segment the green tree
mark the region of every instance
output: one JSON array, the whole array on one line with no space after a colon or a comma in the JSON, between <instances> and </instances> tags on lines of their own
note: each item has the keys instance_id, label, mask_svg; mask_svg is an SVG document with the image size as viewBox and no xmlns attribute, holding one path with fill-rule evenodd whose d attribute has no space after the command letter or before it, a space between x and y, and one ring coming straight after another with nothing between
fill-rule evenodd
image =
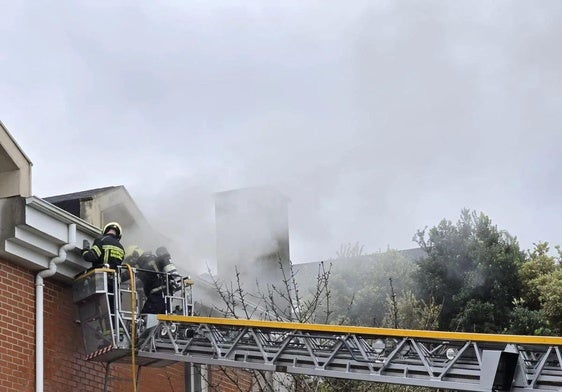
<instances>
[{"instance_id":1,"label":"green tree","mask_svg":"<svg viewBox=\"0 0 562 392\"><path fill-rule=\"evenodd\" d=\"M402 295L395 298L392 295L387 298L387 312L383 320L382 327L395 328L429 330L434 330L438 328L439 315L441 311L441 306L432 299L427 303L425 301L417 299L412 291L406 290Z\"/></svg>"},{"instance_id":2,"label":"green tree","mask_svg":"<svg viewBox=\"0 0 562 392\"><path fill-rule=\"evenodd\" d=\"M549 256L550 249L548 243L543 242L534 245L534 249L528 252L528 258L521 267L519 272L522 283L522 290L521 297L526 307L532 310L539 310L543 305L540 300L541 292L551 279L554 272L561 267L559 265L560 260L556 260L554 256Z\"/></svg>"},{"instance_id":3,"label":"green tree","mask_svg":"<svg viewBox=\"0 0 562 392\"><path fill-rule=\"evenodd\" d=\"M332 276L330 281L332 313L337 324L373 326L381 326L386 312L387 298L390 293L389 279L391 278L395 291L399 297L407 288L413 287L412 274L416 267L415 263L396 250L390 250L386 252L333 260Z\"/></svg>"},{"instance_id":4,"label":"green tree","mask_svg":"<svg viewBox=\"0 0 562 392\"><path fill-rule=\"evenodd\" d=\"M331 307L333 320L339 324L424 329L435 329L441 305L417 300L412 292L407 290L413 286L412 275L417 267L415 263L396 250L392 250L382 253L363 255L363 247L356 243L341 246L332 262L332 274L330 278ZM325 392L359 391L364 392L428 392L429 388L395 385L331 378L324 378L317 391Z\"/></svg>"},{"instance_id":5,"label":"green tree","mask_svg":"<svg viewBox=\"0 0 562 392\"><path fill-rule=\"evenodd\" d=\"M443 329L483 332L499 332L509 326L509 316L513 307L513 299L520 296L520 282L518 270L524 259L524 253L520 251L517 240L504 231L500 231L485 214L464 209L456 224L444 219L435 227L418 231L414 239L428 256L418 262L418 269L414 276L418 296L425 301L434 298L443 305L438 326Z\"/></svg>"},{"instance_id":6,"label":"green tree","mask_svg":"<svg viewBox=\"0 0 562 392\"><path fill-rule=\"evenodd\" d=\"M535 312L541 316L539 324L532 318L515 319L515 313L512 329L517 325L522 329L522 322L526 320L530 325L525 329L532 330L534 334L540 334L559 333L562 329L562 253L559 246L555 246L558 256L550 255L550 248L548 242L540 242L534 245L534 249L528 252L528 258L519 270L522 286L521 297L517 304L531 312Z\"/></svg>"},{"instance_id":7,"label":"green tree","mask_svg":"<svg viewBox=\"0 0 562 392\"><path fill-rule=\"evenodd\" d=\"M550 323L542 310L533 310L526 307L523 300L515 300L514 303L515 307L511 314L511 319L509 328L505 332L509 334L528 335L555 335L555 331L550 328Z\"/></svg>"},{"instance_id":8,"label":"green tree","mask_svg":"<svg viewBox=\"0 0 562 392\"><path fill-rule=\"evenodd\" d=\"M554 330L558 332L562 330L562 268L557 268L554 272L548 275L548 280L546 281L539 297L542 306L542 310L545 316Z\"/></svg>"},{"instance_id":9,"label":"green tree","mask_svg":"<svg viewBox=\"0 0 562 392\"><path fill-rule=\"evenodd\" d=\"M550 255L550 248L548 242L538 242L528 254L526 261L520 267L519 274L522 285L521 296L516 302L516 308L512 314L512 320L508 331L542 335L547 335L560 332L562 328L562 268L561 264L562 254L560 247L556 245L557 256Z\"/></svg>"}]
</instances>

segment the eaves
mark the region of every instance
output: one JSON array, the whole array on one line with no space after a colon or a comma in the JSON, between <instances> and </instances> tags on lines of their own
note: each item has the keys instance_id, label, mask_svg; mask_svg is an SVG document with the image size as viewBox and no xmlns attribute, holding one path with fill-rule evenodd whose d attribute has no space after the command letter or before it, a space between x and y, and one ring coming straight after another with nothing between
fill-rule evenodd
<instances>
[{"instance_id":1,"label":"eaves","mask_svg":"<svg viewBox=\"0 0 562 392\"><path fill-rule=\"evenodd\" d=\"M91 244L94 238L100 234L100 229L87 222L35 196L25 198L18 196L0 199L0 257L5 260L22 266L35 272L48 268L50 261L59 254L59 249L69 241L69 225L76 224L76 247L81 248L83 241L88 240ZM71 251L66 254L66 260L58 265L56 279L70 282L74 276L90 266L83 261L78 251Z\"/></svg>"}]
</instances>

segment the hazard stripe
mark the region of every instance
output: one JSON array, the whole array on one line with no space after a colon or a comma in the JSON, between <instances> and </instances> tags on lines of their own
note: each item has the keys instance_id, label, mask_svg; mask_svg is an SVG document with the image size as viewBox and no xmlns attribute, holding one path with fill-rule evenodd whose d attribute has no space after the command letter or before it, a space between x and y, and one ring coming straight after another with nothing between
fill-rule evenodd
<instances>
[{"instance_id":1,"label":"hazard stripe","mask_svg":"<svg viewBox=\"0 0 562 392\"><path fill-rule=\"evenodd\" d=\"M112 345L109 345L90 354L86 356L86 360L89 360L98 356L106 353L112 350Z\"/></svg>"}]
</instances>

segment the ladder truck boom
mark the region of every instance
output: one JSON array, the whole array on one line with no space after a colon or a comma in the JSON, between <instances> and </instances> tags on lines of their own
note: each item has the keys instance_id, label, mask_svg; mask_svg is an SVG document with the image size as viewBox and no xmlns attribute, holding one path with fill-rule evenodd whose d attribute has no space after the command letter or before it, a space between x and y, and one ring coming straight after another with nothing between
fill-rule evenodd
<instances>
[{"instance_id":1,"label":"ladder truck boom","mask_svg":"<svg viewBox=\"0 0 562 392\"><path fill-rule=\"evenodd\" d=\"M165 293L166 315L138 314L138 302L130 285L120 279L122 272L104 268L90 271L76 278L73 287L74 301L78 307L87 359L106 363L123 362L145 366L160 367L179 362L185 362L306 375L464 391L525 391L562 390L562 337L528 336L412 330L254 320L202 317L192 317L191 281L183 278L180 291Z\"/></svg>"},{"instance_id":2,"label":"ladder truck boom","mask_svg":"<svg viewBox=\"0 0 562 392\"><path fill-rule=\"evenodd\" d=\"M249 320L163 315L158 315L159 324L139 348L139 357L157 360L180 361L318 376L466 391L527 390L560 390L562 383L561 355L562 337L547 337L407 330Z\"/></svg>"}]
</instances>

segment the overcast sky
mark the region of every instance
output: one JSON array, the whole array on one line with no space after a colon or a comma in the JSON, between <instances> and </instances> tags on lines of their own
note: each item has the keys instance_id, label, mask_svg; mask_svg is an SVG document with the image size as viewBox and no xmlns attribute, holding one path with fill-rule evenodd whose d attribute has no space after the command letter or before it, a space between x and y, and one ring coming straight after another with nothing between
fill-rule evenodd
<instances>
[{"instance_id":1,"label":"overcast sky","mask_svg":"<svg viewBox=\"0 0 562 392\"><path fill-rule=\"evenodd\" d=\"M137 2L59 1L40 6L34 1L2 1L0 31L0 119L33 162L33 194L42 197L111 185L124 185L148 218L189 250L190 263L214 260L213 192L260 185L273 185L289 198L291 254L296 263L333 257L341 244L359 242L367 253L393 248L415 248L412 238L417 229L434 226L444 217L456 222L463 207L486 213L498 227L516 236L525 250L539 240L561 245L562 189L562 1L396 1L283 1L165 1Z\"/></svg>"}]
</instances>

